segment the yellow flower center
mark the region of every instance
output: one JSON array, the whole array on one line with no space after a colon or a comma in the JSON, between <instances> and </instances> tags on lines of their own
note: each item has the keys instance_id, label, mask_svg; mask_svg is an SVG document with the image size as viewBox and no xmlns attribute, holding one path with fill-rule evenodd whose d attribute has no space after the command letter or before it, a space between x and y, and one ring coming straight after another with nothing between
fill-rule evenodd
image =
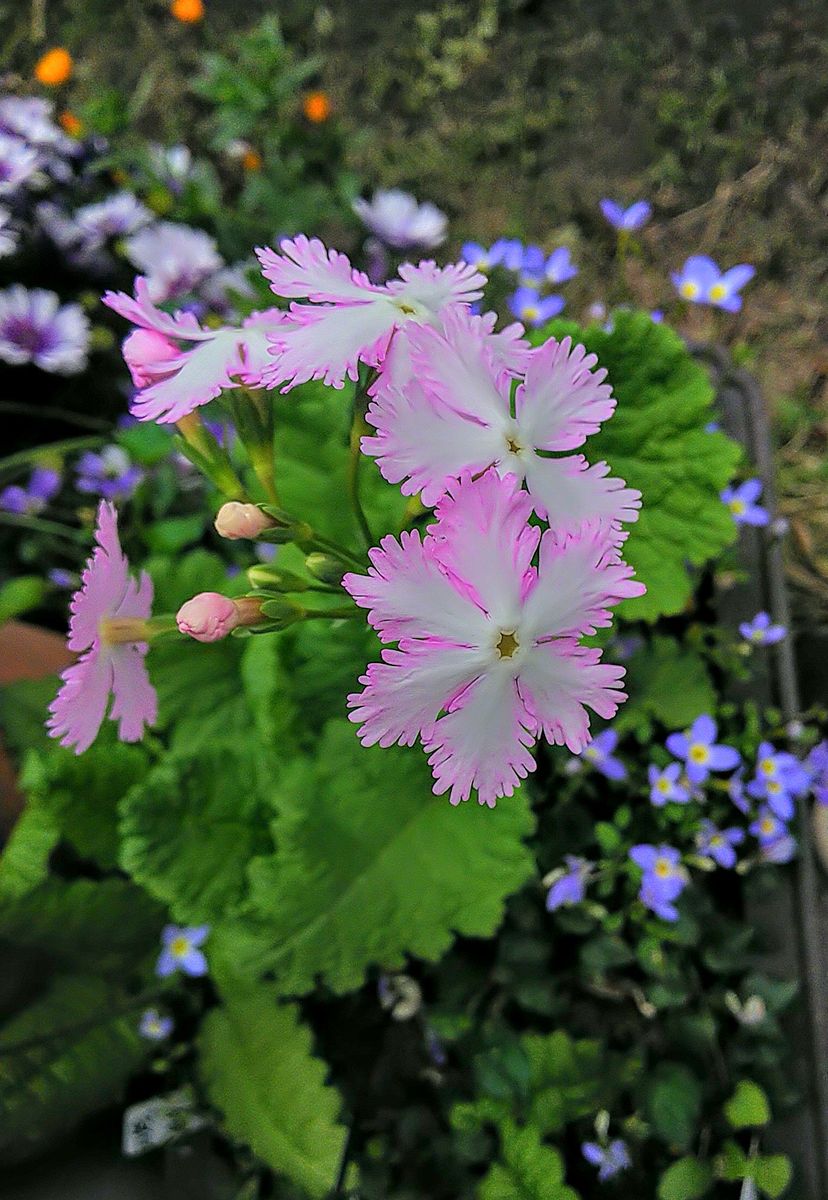
<instances>
[{"instance_id":1,"label":"yellow flower center","mask_svg":"<svg viewBox=\"0 0 828 1200\"><path fill-rule=\"evenodd\" d=\"M766 786L767 790L769 794L778 794L782 790L781 785L778 781L769 781Z\"/></svg>"},{"instance_id":2,"label":"yellow flower center","mask_svg":"<svg viewBox=\"0 0 828 1200\"><path fill-rule=\"evenodd\" d=\"M692 300L696 298L699 293L699 286L694 280L685 280L680 287L680 293L684 298Z\"/></svg>"},{"instance_id":3,"label":"yellow flower center","mask_svg":"<svg viewBox=\"0 0 828 1200\"><path fill-rule=\"evenodd\" d=\"M717 283L712 286L710 290L710 299L714 301L721 300L725 298L727 294L727 289L723 284Z\"/></svg>"},{"instance_id":4,"label":"yellow flower center","mask_svg":"<svg viewBox=\"0 0 828 1200\"><path fill-rule=\"evenodd\" d=\"M671 785L669 780L660 777L656 784L656 789L661 793L666 794L670 791Z\"/></svg>"},{"instance_id":5,"label":"yellow flower center","mask_svg":"<svg viewBox=\"0 0 828 1200\"><path fill-rule=\"evenodd\" d=\"M775 765L773 760L769 758L766 758L760 761L759 766L760 771L765 775L772 776L775 771Z\"/></svg>"},{"instance_id":6,"label":"yellow flower center","mask_svg":"<svg viewBox=\"0 0 828 1200\"><path fill-rule=\"evenodd\" d=\"M190 948L189 940L183 936L178 936L170 943L170 950L173 956L177 958L182 957L187 954Z\"/></svg>"},{"instance_id":7,"label":"yellow flower center","mask_svg":"<svg viewBox=\"0 0 828 1200\"><path fill-rule=\"evenodd\" d=\"M755 629L751 631L751 640L757 642L761 642L764 637L764 631L761 629Z\"/></svg>"},{"instance_id":8,"label":"yellow flower center","mask_svg":"<svg viewBox=\"0 0 828 1200\"><path fill-rule=\"evenodd\" d=\"M697 743L690 746L689 751L689 757L692 762L700 765L706 763L709 758L709 746Z\"/></svg>"},{"instance_id":9,"label":"yellow flower center","mask_svg":"<svg viewBox=\"0 0 828 1200\"><path fill-rule=\"evenodd\" d=\"M656 860L654 868L654 873L661 878L668 878L672 873L673 865L666 859L660 858Z\"/></svg>"},{"instance_id":10,"label":"yellow flower center","mask_svg":"<svg viewBox=\"0 0 828 1200\"><path fill-rule=\"evenodd\" d=\"M769 834L773 832L775 828L775 823L772 817L766 817L761 820L760 827L763 834Z\"/></svg>"},{"instance_id":11,"label":"yellow flower center","mask_svg":"<svg viewBox=\"0 0 828 1200\"><path fill-rule=\"evenodd\" d=\"M531 305L527 305L523 307L521 314L523 320L530 323L538 319L539 315L539 310L537 306Z\"/></svg>"},{"instance_id":12,"label":"yellow flower center","mask_svg":"<svg viewBox=\"0 0 828 1200\"><path fill-rule=\"evenodd\" d=\"M520 645L514 631L502 631L498 642L496 648L497 653L500 658L511 658Z\"/></svg>"},{"instance_id":13,"label":"yellow flower center","mask_svg":"<svg viewBox=\"0 0 828 1200\"><path fill-rule=\"evenodd\" d=\"M716 834L711 837L709 843L710 847L721 847L724 843L724 839L721 834Z\"/></svg>"},{"instance_id":14,"label":"yellow flower center","mask_svg":"<svg viewBox=\"0 0 828 1200\"><path fill-rule=\"evenodd\" d=\"M735 516L740 516L744 514L746 510L746 504L744 500L736 498L729 502L728 506L731 513Z\"/></svg>"}]
</instances>

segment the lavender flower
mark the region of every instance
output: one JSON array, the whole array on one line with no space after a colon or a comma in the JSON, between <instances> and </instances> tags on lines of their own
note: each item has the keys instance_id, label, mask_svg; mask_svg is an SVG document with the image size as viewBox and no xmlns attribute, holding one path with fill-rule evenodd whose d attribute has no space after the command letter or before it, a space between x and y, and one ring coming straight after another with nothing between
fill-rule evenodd
<instances>
[{"instance_id":1,"label":"lavender flower","mask_svg":"<svg viewBox=\"0 0 828 1200\"><path fill-rule=\"evenodd\" d=\"M84 453L76 464L77 477L76 484L78 491L113 501L122 501L131 497L144 476L144 472L137 466L132 464L127 454L119 445L109 445L99 453L91 452Z\"/></svg>"},{"instance_id":2,"label":"lavender flower","mask_svg":"<svg viewBox=\"0 0 828 1200\"><path fill-rule=\"evenodd\" d=\"M611 729L606 729L596 736L581 752L579 757L591 764L594 769L607 778L614 781L619 781L627 778L627 770L623 763L612 754L618 742L618 733Z\"/></svg>"},{"instance_id":3,"label":"lavender flower","mask_svg":"<svg viewBox=\"0 0 828 1200\"><path fill-rule=\"evenodd\" d=\"M80 580L78 574L63 568L52 568L47 573L47 577L52 584L56 587L63 590L76 590L80 584Z\"/></svg>"},{"instance_id":4,"label":"lavender flower","mask_svg":"<svg viewBox=\"0 0 828 1200\"><path fill-rule=\"evenodd\" d=\"M750 811L751 806L749 801L746 797L744 778L744 768L742 765L728 780L726 785L729 797L736 808L746 816Z\"/></svg>"},{"instance_id":5,"label":"lavender flower","mask_svg":"<svg viewBox=\"0 0 828 1200\"><path fill-rule=\"evenodd\" d=\"M0 292L0 359L13 365L20 365L31 362L45 371L67 375L80 372L85 368L89 336L89 322L78 304L60 306L59 297L53 292L40 289L29 290L22 285L16 284Z\"/></svg>"},{"instance_id":6,"label":"lavender flower","mask_svg":"<svg viewBox=\"0 0 828 1200\"><path fill-rule=\"evenodd\" d=\"M47 100L37 97L3 96L0 100L0 131L14 136L36 147L56 149L66 153L76 153L76 145L60 128L52 119L53 105Z\"/></svg>"},{"instance_id":7,"label":"lavender flower","mask_svg":"<svg viewBox=\"0 0 828 1200\"><path fill-rule=\"evenodd\" d=\"M138 1028L141 1036L149 1041L162 1041L169 1037L173 1030L174 1024L172 1018L168 1016L163 1016L153 1007L145 1010L141 1017Z\"/></svg>"},{"instance_id":8,"label":"lavender flower","mask_svg":"<svg viewBox=\"0 0 828 1200\"><path fill-rule=\"evenodd\" d=\"M12 222L12 215L6 208L0 207L0 258L8 256L15 253L18 247L19 234Z\"/></svg>"},{"instance_id":9,"label":"lavender flower","mask_svg":"<svg viewBox=\"0 0 828 1200\"><path fill-rule=\"evenodd\" d=\"M489 252L491 265L499 264L509 271L516 272L522 269L524 258L524 250L523 245L519 239L511 238L502 238L495 241Z\"/></svg>"},{"instance_id":10,"label":"lavender flower","mask_svg":"<svg viewBox=\"0 0 828 1200\"><path fill-rule=\"evenodd\" d=\"M124 247L127 258L147 278L150 299L156 304L189 293L204 280L224 266L214 239L202 230L169 222L159 222L137 232L127 239Z\"/></svg>"},{"instance_id":11,"label":"lavender flower","mask_svg":"<svg viewBox=\"0 0 828 1200\"><path fill-rule=\"evenodd\" d=\"M812 748L805 763L805 769L808 771L815 800L821 805L828 805L828 741L824 740Z\"/></svg>"},{"instance_id":12,"label":"lavender flower","mask_svg":"<svg viewBox=\"0 0 828 1200\"><path fill-rule=\"evenodd\" d=\"M532 244L524 248L520 271L520 285L533 289L538 289L543 285L546 263L546 255L541 246Z\"/></svg>"},{"instance_id":13,"label":"lavender flower","mask_svg":"<svg viewBox=\"0 0 828 1200\"><path fill-rule=\"evenodd\" d=\"M567 855L565 859L566 869L561 872L556 872L557 877L552 882L547 894L546 903L547 911L554 911L562 906L579 903L584 899L586 886L593 864L583 858Z\"/></svg>"},{"instance_id":14,"label":"lavender flower","mask_svg":"<svg viewBox=\"0 0 828 1200\"><path fill-rule=\"evenodd\" d=\"M706 713L696 719L690 730L684 733L673 733L667 738L666 745L671 754L685 762L685 769L689 780L696 784L704 782L711 771L724 771L737 767L740 761L739 753L732 747L715 744L717 729L715 721Z\"/></svg>"},{"instance_id":15,"label":"lavender flower","mask_svg":"<svg viewBox=\"0 0 828 1200\"><path fill-rule=\"evenodd\" d=\"M162 934L162 944L163 948L156 965L156 975L161 978L166 978L179 969L188 976L197 977L205 975L208 969L206 957L200 948L209 935L210 928L209 924L198 927L181 927L170 924L164 927Z\"/></svg>"},{"instance_id":16,"label":"lavender flower","mask_svg":"<svg viewBox=\"0 0 828 1200\"><path fill-rule=\"evenodd\" d=\"M0 132L0 196L13 195L26 183L39 167L40 159L37 151L19 138Z\"/></svg>"},{"instance_id":17,"label":"lavender flower","mask_svg":"<svg viewBox=\"0 0 828 1200\"><path fill-rule=\"evenodd\" d=\"M690 798L689 790L680 783L682 768L680 763L671 763L661 771L657 766L651 764L648 768L648 782L650 786L650 802L657 807L661 807L670 801L682 804L687 803Z\"/></svg>"},{"instance_id":18,"label":"lavender flower","mask_svg":"<svg viewBox=\"0 0 828 1200\"><path fill-rule=\"evenodd\" d=\"M755 503L760 498L763 488L761 480L755 478L746 481L736 487L727 487L720 494L721 501L728 507L733 518L737 525L764 526L768 524L770 516L767 509Z\"/></svg>"},{"instance_id":19,"label":"lavender flower","mask_svg":"<svg viewBox=\"0 0 828 1200\"><path fill-rule=\"evenodd\" d=\"M749 827L749 831L758 841L761 848L774 843L789 834L785 823L777 817L769 807L763 806L759 810L756 818Z\"/></svg>"},{"instance_id":20,"label":"lavender flower","mask_svg":"<svg viewBox=\"0 0 828 1200\"><path fill-rule=\"evenodd\" d=\"M652 215L652 206L646 201L637 201L625 209L616 202L610 199L603 199L600 203L601 211L608 223L619 232L631 232L636 231L644 226Z\"/></svg>"},{"instance_id":21,"label":"lavender flower","mask_svg":"<svg viewBox=\"0 0 828 1200\"><path fill-rule=\"evenodd\" d=\"M360 198L353 202L353 208L368 230L387 246L402 251L418 248L424 250L433 249L446 239L447 216L431 202L419 203L414 196L399 189L377 190L371 201Z\"/></svg>"},{"instance_id":22,"label":"lavender flower","mask_svg":"<svg viewBox=\"0 0 828 1200\"><path fill-rule=\"evenodd\" d=\"M680 272L672 274L673 283L682 298L696 304L709 304L729 312L738 312L742 305L740 290L755 276L755 268L746 264L740 264L723 273L713 259L706 256L691 256L686 261Z\"/></svg>"},{"instance_id":23,"label":"lavender flower","mask_svg":"<svg viewBox=\"0 0 828 1200\"><path fill-rule=\"evenodd\" d=\"M74 221L85 250L90 251L97 249L109 239L130 235L146 225L153 219L152 213L130 192L122 191L113 194L102 201L81 207L74 213Z\"/></svg>"},{"instance_id":24,"label":"lavender flower","mask_svg":"<svg viewBox=\"0 0 828 1200\"><path fill-rule=\"evenodd\" d=\"M489 250L479 243L473 242L465 242L461 248L460 259L480 271L487 271L500 263L502 256L496 250L497 243Z\"/></svg>"},{"instance_id":25,"label":"lavender flower","mask_svg":"<svg viewBox=\"0 0 828 1200\"><path fill-rule=\"evenodd\" d=\"M587 1162L598 1168L598 1180L603 1183L621 1172L630 1168L631 1160L626 1143L621 1139L615 1139L605 1146L594 1142L584 1142L581 1147L582 1153Z\"/></svg>"},{"instance_id":26,"label":"lavender flower","mask_svg":"<svg viewBox=\"0 0 828 1200\"><path fill-rule=\"evenodd\" d=\"M762 610L749 622L742 622L739 626L740 634L744 640L754 645L765 646L776 644L785 638L787 634L786 626L772 623L770 615Z\"/></svg>"},{"instance_id":27,"label":"lavender flower","mask_svg":"<svg viewBox=\"0 0 828 1200\"><path fill-rule=\"evenodd\" d=\"M61 484L61 477L58 472L49 468L34 468L27 487L11 485L0 491L0 507L6 511L21 515L34 515L43 510L58 491Z\"/></svg>"},{"instance_id":28,"label":"lavender flower","mask_svg":"<svg viewBox=\"0 0 828 1200\"><path fill-rule=\"evenodd\" d=\"M772 812L781 820L788 821L793 817L795 810L794 798L805 794L810 784L810 774L793 755L787 752L777 752L770 742L762 742L758 749L755 776L747 786L747 793L755 799L764 800Z\"/></svg>"},{"instance_id":29,"label":"lavender flower","mask_svg":"<svg viewBox=\"0 0 828 1200\"><path fill-rule=\"evenodd\" d=\"M736 865L737 857L734 847L744 842L745 834L743 829L736 827L732 827L722 830L718 829L712 821L705 819L697 838L697 845L700 853L709 857L719 866L726 869L731 869Z\"/></svg>"},{"instance_id":30,"label":"lavender flower","mask_svg":"<svg viewBox=\"0 0 828 1200\"><path fill-rule=\"evenodd\" d=\"M679 914L673 903L684 889L687 883L687 874L681 864L681 855L677 849L664 845L658 847L648 844L638 844L629 850L629 857L643 872L639 893L639 897L646 907L665 921L678 921Z\"/></svg>"},{"instance_id":31,"label":"lavender flower","mask_svg":"<svg viewBox=\"0 0 828 1200\"><path fill-rule=\"evenodd\" d=\"M760 857L764 862L780 865L790 862L795 856L797 851L797 841L790 833L786 832L776 839L760 845Z\"/></svg>"},{"instance_id":32,"label":"lavender flower","mask_svg":"<svg viewBox=\"0 0 828 1200\"><path fill-rule=\"evenodd\" d=\"M534 287L521 286L509 297L508 302L511 312L520 320L533 327L539 327L560 313L565 305L564 298L555 294L542 297Z\"/></svg>"},{"instance_id":33,"label":"lavender flower","mask_svg":"<svg viewBox=\"0 0 828 1200\"><path fill-rule=\"evenodd\" d=\"M572 262L569 248L561 245L550 254L545 263L544 272L547 282L553 285L557 285L566 282L578 274L578 267Z\"/></svg>"},{"instance_id":34,"label":"lavender flower","mask_svg":"<svg viewBox=\"0 0 828 1200\"><path fill-rule=\"evenodd\" d=\"M187 146L179 144L167 148L156 143L150 147L149 152L151 169L161 183L175 195L180 195L186 183L193 173L193 163L192 154Z\"/></svg>"}]
</instances>

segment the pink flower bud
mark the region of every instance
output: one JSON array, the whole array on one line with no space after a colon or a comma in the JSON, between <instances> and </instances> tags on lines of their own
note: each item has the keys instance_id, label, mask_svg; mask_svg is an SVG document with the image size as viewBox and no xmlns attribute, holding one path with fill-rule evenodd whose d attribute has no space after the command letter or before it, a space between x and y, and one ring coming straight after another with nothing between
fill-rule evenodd
<instances>
[{"instance_id":1,"label":"pink flower bud","mask_svg":"<svg viewBox=\"0 0 828 1200\"><path fill-rule=\"evenodd\" d=\"M271 528L275 522L254 504L231 501L222 505L215 519L215 527L220 536L233 540L254 538L266 529Z\"/></svg>"},{"instance_id":2,"label":"pink flower bud","mask_svg":"<svg viewBox=\"0 0 828 1200\"><path fill-rule=\"evenodd\" d=\"M188 635L201 642L210 643L223 639L240 624L240 615L236 604L230 599L218 593L204 592L195 596L183 604L176 615L176 620L179 631Z\"/></svg>"},{"instance_id":3,"label":"pink flower bud","mask_svg":"<svg viewBox=\"0 0 828 1200\"><path fill-rule=\"evenodd\" d=\"M131 375L134 385L139 388L146 387L159 377L158 365L179 357L180 352L174 343L156 331L136 328L123 342L122 353Z\"/></svg>"}]
</instances>

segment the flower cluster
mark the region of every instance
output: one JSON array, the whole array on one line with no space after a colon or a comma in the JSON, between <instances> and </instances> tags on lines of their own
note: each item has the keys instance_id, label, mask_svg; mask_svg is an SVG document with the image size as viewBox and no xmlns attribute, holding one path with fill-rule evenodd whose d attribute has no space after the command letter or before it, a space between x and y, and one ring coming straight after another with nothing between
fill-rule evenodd
<instances>
[{"instance_id":1,"label":"flower cluster","mask_svg":"<svg viewBox=\"0 0 828 1200\"><path fill-rule=\"evenodd\" d=\"M543 294L546 288L558 286L577 275L578 269L572 261L569 248L561 245L548 255L540 246L532 244L525 246L517 239L500 238L487 249L478 243L468 242L461 249L461 258L482 272L500 267L517 277L518 286L510 296L508 301L511 312L520 320L530 326L539 327L560 313L566 304L564 298L556 293Z\"/></svg>"}]
</instances>

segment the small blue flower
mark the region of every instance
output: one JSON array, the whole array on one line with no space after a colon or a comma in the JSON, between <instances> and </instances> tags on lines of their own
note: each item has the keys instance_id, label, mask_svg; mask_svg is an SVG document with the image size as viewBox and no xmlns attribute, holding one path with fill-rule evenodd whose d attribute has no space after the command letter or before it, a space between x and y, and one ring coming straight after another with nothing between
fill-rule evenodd
<instances>
[{"instance_id":1,"label":"small blue flower","mask_svg":"<svg viewBox=\"0 0 828 1200\"><path fill-rule=\"evenodd\" d=\"M521 286L508 299L510 310L519 320L532 327L539 327L560 313L564 307L565 303L564 299L557 295L549 295L542 298L535 288Z\"/></svg>"},{"instance_id":2,"label":"small blue flower","mask_svg":"<svg viewBox=\"0 0 828 1200\"><path fill-rule=\"evenodd\" d=\"M728 746L715 744L717 729L715 721L706 713L697 718L690 730L684 733L673 733L667 738L666 747L675 757L684 760L686 773L691 782L697 784L705 781L711 771L723 771L733 769L739 765L740 756L737 750Z\"/></svg>"},{"instance_id":3,"label":"small blue flower","mask_svg":"<svg viewBox=\"0 0 828 1200\"><path fill-rule=\"evenodd\" d=\"M775 815L769 807L763 806L759 810L756 818L749 827L749 831L759 842L762 847L771 844L788 835L787 825Z\"/></svg>"},{"instance_id":4,"label":"small blue flower","mask_svg":"<svg viewBox=\"0 0 828 1200\"><path fill-rule=\"evenodd\" d=\"M750 812L751 806L746 797L744 778L744 766L740 766L740 768L731 776L726 785L729 797L736 808L741 812L746 815Z\"/></svg>"},{"instance_id":5,"label":"small blue flower","mask_svg":"<svg viewBox=\"0 0 828 1200\"><path fill-rule=\"evenodd\" d=\"M805 768L808 772L814 797L819 805L828 805L828 741L823 741L812 748L805 763Z\"/></svg>"},{"instance_id":6,"label":"small blue flower","mask_svg":"<svg viewBox=\"0 0 828 1200\"><path fill-rule=\"evenodd\" d=\"M35 468L32 472L28 484L25 488L19 485L11 485L0 491L0 509L19 515L35 515L43 510L60 489L61 477L58 472L48 468Z\"/></svg>"},{"instance_id":7,"label":"small blue flower","mask_svg":"<svg viewBox=\"0 0 828 1200\"><path fill-rule=\"evenodd\" d=\"M584 899L586 886L593 864L580 857L568 855L565 859L567 869L552 884L549 889L546 900L547 911L554 911L562 906L579 903Z\"/></svg>"},{"instance_id":8,"label":"small blue flower","mask_svg":"<svg viewBox=\"0 0 828 1200\"><path fill-rule=\"evenodd\" d=\"M490 250L475 242L467 242L461 247L460 258L466 263L481 271L486 271L497 265L501 260L502 255L498 251L498 242Z\"/></svg>"},{"instance_id":9,"label":"small blue flower","mask_svg":"<svg viewBox=\"0 0 828 1200\"><path fill-rule=\"evenodd\" d=\"M443 1042L439 1036L432 1027L427 1025L425 1031L425 1039L427 1052L432 1063L438 1068L444 1068L447 1062L447 1056Z\"/></svg>"},{"instance_id":10,"label":"small blue flower","mask_svg":"<svg viewBox=\"0 0 828 1200\"><path fill-rule=\"evenodd\" d=\"M209 971L204 953L199 949L208 937L210 930L209 924L198 927L181 927L169 924L162 931L162 944L163 948L156 965L156 975L164 979L180 969L187 976L197 977L205 975Z\"/></svg>"},{"instance_id":11,"label":"small blue flower","mask_svg":"<svg viewBox=\"0 0 828 1200\"><path fill-rule=\"evenodd\" d=\"M691 303L712 305L729 312L738 312L742 305L740 290L755 276L755 268L743 263L723 273L713 259L706 256L691 256L686 261L680 272L672 274L672 280L680 296Z\"/></svg>"},{"instance_id":12,"label":"small blue flower","mask_svg":"<svg viewBox=\"0 0 828 1200\"><path fill-rule=\"evenodd\" d=\"M664 845L637 844L629 852L629 857L643 872L639 893L639 897L644 905L662 919L670 922L678 920L679 914L673 903L684 889L688 881L687 874L681 863L681 855L677 849Z\"/></svg>"},{"instance_id":13,"label":"small blue flower","mask_svg":"<svg viewBox=\"0 0 828 1200\"><path fill-rule=\"evenodd\" d=\"M571 253L568 247L562 246L554 250L546 260L544 271L545 277L548 283L556 285L566 282L577 275L579 268L571 261Z\"/></svg>"},{"instance_id":14,"label":"small blue flower","mask_svg":"<svg viewBox=\"0 0 828 1200\"><path fill-rule=\"evenodd\" d=\"M579 757L590 764L594 769L607 778L614 781L619 781L627 778L627 770L623 763L612 754L618 742L618 733L610 728L599 733L580 753Z\"/></svg>"},{"instance_id":15,"label":"small blue flower","mask_svg":"<svg viewBox=\"0 0 828 1200\"><path fill-rule=\"evenodd\" d=\"M161 1015L156 1008L149 1008L142 1014L138 1028L141 1036L150 1041L162 1041L169 1037L173 1030L174 1023L171 1017Z\"/></svg>"},{"instance_id":16,"label":"small blue flower","mask_svg":"<svg viewBox=\"0 0 828 1200\"><path fill-rule=\"evenodd\" d=\"M603 199L600 203L601 212L611 226L621 232L633 232L643 227L652 216L652 207L648 202L643 200L635 202L626 209L611 199Z\"/></svg>"},{"instance_id":17,"label":"small blue flower","mask_svg":"<svg viewBox=\"0 0 828 1200\"><path fill-rule=\"evenodd\" d=\"M690 798L689 790L680 784L679 780L682 773L682 767L680 763L671 763L662 770L651 764L648 768L648 780L650 787L650 799L652 804L657 807L662 807L669 801L682 804L687 803Z\"/></svg>"},{"instance_id":18,"label":"small blue flower","mask_svg":"<svg viewBox=\"0 0 828 1200\"><path fill-rule=\"evenodd\" d=\"M665 314L663 310L655 309L650 311L650 318L653 323L660 324L664 322L665 318Z\"/></svg>"},{"instance_id":19,"label":"small blue flower","mask_svg":"<svg viewBox=\"0 0 828 1200\"><path fill-rule=\"evenodd\" d=\"M755 478L746 481L736 487L727 487L720 494L721 501L729 508L732 517L737 525L745 524L756 527L768 525L770 518L769 511L755 502L760 498L763 488L761 480Z\"/></svg>"},{"instance_id":20,"label":"small blue flower","mask_svg":"<svg viewBox=\"0 0 828 1200\"><path fill-rule=\"evenodd\" d=\"M49 580L55 587L67 590L76 590L80 583L79 576L74 572L61 568L52 568L46 573Z\"/></svg>"},{"instance_id":21,"label":"small blue flower","mask_svg":"<svg viewBox=\"0 0 828 1200\"><path fill-rule=\"evenodd\" d=\"M787 634L787 630L785 626L773 623L770 616L766 611L761 611L749 622L744 622L739 625L739 632L744 640L754 645L765 646L776 644L785 638Z\"/></svg>"},{"instance_id":22,"label":"small blue flower","mask_svg":"<svg viewBox=\"0 0 828 1200\"><path fill-rule=\"evenodd\" d=\"M806 768L789 752L777 752L770 742L762 742L758 749L755 776L747 786L747 793L754 798L765 801L770 810L782 821L788 821L793 817L795 810L794 798L804 795L810 787L810 776Z\"/></svg>"},{"instance_id":23,"label":"small blue flower","mask_svg":"<svg viewBox=\"0 0 828 1200\"><path fill-rule=\"evenodd\" d=\"M76 487L82 493L95 495L111 501L123 501L131 497L144 477L143 470L132 463L129 457L122 447L115 445L108 445L100 453L88 452L82 455L76 465L77 476Z\"/></svg>"},{"instance_id":24,"label":"small blue flower","mask_svg":"<svg viewBox=\"0 0 828 1200\"><path fill-rule=\"evenodd\" d=\"M797 841L790 833L786 833L775 840L760 845L760 857L766 862L776 864L784 864L789 862L795 857L797 850Z\"/></svg>"},{"instance_id":25,"label":"small blue flower","mask_svg":"<svg viewBox=\"0 0 828 1200\"><path fill-rule=\"evenodd\" d=\"M598 1168L598 1179L602 1182L610 1179L631 1166L631 1159L625 1142L621 1139L615 1139L605 1146L592 1142L584 1142L581 1147L582 1153L587 1162Z\"/></svg>"},{"instance_id":26,"label":"small blue flower","mask_svg":"<svg viewBox=\"0 0 828 1200\"><path fill-rule=\"evenodd\" d=\"M537 289L543 284L546 262L546 256L544 250L538 245L529 245L524 248L520 271L520 282L522 286Z\"/></svg>"},{"instance_id":27,"label":"small blue flower","mask_svg":"<svg viewBox=\"0 0 828 1200\"><path fill-rule=\"evenodd\" d=\"M721 431L721 426L718 421L712 420L705 425L705 432L710 433L715 433Z\"/></svg>"},{"instance_id":28,"label":"small blue flower","mask_svg":"<svg viewBox=\"0 0 828 1200\"><path fill-rule=\"evenodd\" d=\"M523 244L519 239L509 238L502 238L495 241L490 250L490 261L503 266L506 270L514 272L520 271L523 265L524 251Z\"/></svg>"},{"instance_id":29,"label":"small blue flower","mask_svg":"<svg viewBox=\"0 0 828 1200\"><path fill-rule=\"evenodd\" d=\"M736 827L732 827L722 830L718 829L711 820L704 820L697 839L697 845L700 853L709 857L721 867L727 869L731 869L736 865L737 857L734 847L744 842L745 834L743 829Z\"/></svg>"}]
</instances>

